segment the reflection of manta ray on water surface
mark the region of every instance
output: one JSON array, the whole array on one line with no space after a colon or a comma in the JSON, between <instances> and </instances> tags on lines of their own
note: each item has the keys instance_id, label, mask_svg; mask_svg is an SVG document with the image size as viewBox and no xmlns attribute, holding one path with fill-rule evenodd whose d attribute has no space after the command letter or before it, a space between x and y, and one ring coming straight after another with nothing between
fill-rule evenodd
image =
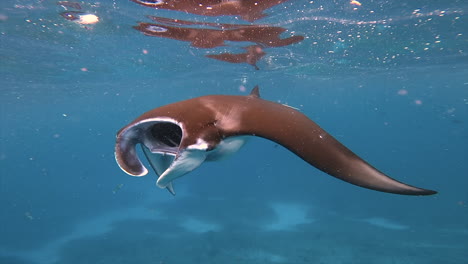
<instances>
[{"instance_id":1,"label":"reflection of manta ray on water surface","mask_svg":"<svg viewBox=\"0 0 468 264\"><path fill-rule=\"evenodd\" d=\"M239 16L243 19L251 22L266 16L263 11L281 3L289 1L290 0L258 0L254 1L250 0L210 0L204 1L182 0L131 0L134 2L144 6L160 9L172 10L206 16L221 16L225 15L230 16Z\"/></svg>"},{"instance_id":2,"label":"reflection of manta ray on water surface","mask_svg":"<svg viewBox=\"0 0 468 264\"><path fill-rule=\"evenodd\" d=\"M265 55L264 48L271 47L281 47L297 43L303 40L304 36L291 36L287 38L282 38L279 36L287 30L283 28L266 25L225 24L221 23L199 22L152 16L147 16L157 23L146 23L142 22L133 27L148 36L161 37L190 42L193 47L204 48L213 48L222 46L226 46L226 41L235 42L252 42L256 44L242 48L246 51L242 53L231 53L227 52L219 54L208 54L206 57L232 63L246 63L252 65L255 69L259 69L256 63Z\"/></svg>"},{"instance_id":3,"label":"reflection of manta ray on water surface","mask_svg":"<svg viewBox=\"0 0 468 264\"><path fill-rule=\"evenodd\" d=\"M259 69L255 63L266 54L262 49L266 47L280 47L297 43L303 40L304 36L292 36L283 39L279 36L287 30L280 27L265 25L255 25L229 24L202 22L196 22L152 16L147 16L157 23L147 23L141 22L136 26L132 27L149 36L161 37L190 42L193 47L204 48L213 48L222 46L226 46L225 41L240 42L253 42L256 46L248 46L243 48L247 51L243 53L234 53L226 52L219 54L208 54L206 57L232 63L246 63L252 65L255 69ZM212 0L204 1L182 0L175 1L169 0L131 0L141 5L158 9L172 10L207 16L221 16L225 15L236 16L241 16L243 19L251 22L265 16L264 10L289 0L261 0L257 1L243 0L234 0L228 1Z\"/></svg>"},{"instance_id":4,"label":"reflection of manta ray on water surface","mask_svg":"<svg viewBox=\"0 0 468 264\"><path fill-rule=\"evenodd\" d=\"M190 42L192 46L200 48L212 48L226 45L224 41L243 42L251 42L268 47L280 47L290 45L301 41L305 38L302 36L293 36L283 39L278 36L287 30L280 27L265 25L243 25L229 24L207 23L196 23L196 25L216 26L222 29L191 27L185 27L188 23L187 21L171 20L171 23L162 24L146 23L141 22L134 28L149 36L161 37ZM182 26L173 26L173 24L184 25ZM189 24L195 24L193 21Z\"/></svg>"},{"instance_id":5,"label":"reflection of manta ray on water surface","mask_svg":"<svg viewBox=\"0 0 468 264\"><path fill-rule=\"evenodd\" d=\"M245 51L247 52L234 54L232 53L212 54L206 55L206 57L232 63L247 63L251 65L257 70L259 70L259 68L256 64L256 62L266 54L260 45L251 45L253 46L244 47Z\"/></svg>"},{"instance_id":6,"label":"reflection of manta ray on water surface","mask_svg":"<svg viewBox=\"0 0 468 264\"><path fill-rule=\"evenodd\" d=\"M330 175L353 184L366 188L384 192L408 195L434 195L435 191L422 189L399 182L387 176L370 165L339 142L302 113L284 105L260 99L258 87L255 87L249 96L237 96L215 95L200 97L163 106L152 110L142 115L118 132L115 150L116 160L121 169L132 176L144 176L149 172L141 162L136 151L136 145L140 144L148 160L158 176L157 186L168 189L171 193L175 194L172 184L173 180L182 176L197 168L205 161L215 160L237 151L243 144L246 136L256 136L268 139L282 145L310 164Z\"/></svg>"}]
</instances>

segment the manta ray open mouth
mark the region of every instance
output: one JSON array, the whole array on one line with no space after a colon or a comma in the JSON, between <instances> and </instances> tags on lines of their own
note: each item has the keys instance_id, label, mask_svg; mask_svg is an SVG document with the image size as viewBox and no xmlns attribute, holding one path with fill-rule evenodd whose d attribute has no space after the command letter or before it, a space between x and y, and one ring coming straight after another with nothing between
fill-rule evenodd
<instances>
[{"instance_id":1,"label":"manta ray open mouth","mask_svg":"<svg viewBox=\"0 0 468 264\"><path fill-rule=\"evenodd\" d=\"M158 175L162 174L174 159L179 150L183 135L182 128L176 121L159 118L155 119L147 119L143 120L123 129L118 135L115 153L117 162L122 169L129 174L135 176L142 176L146 175L148 171L142 163L138 156L136 149L136 144L141 144L143 151ZM163 157L161 162L156 162L153 156L156 155ZM154 161L159 166L155 166Z\"/></svg>"},{"instance_id":2,"label":"manta ray open mouth","mask_svg":"<svg viewBox=\"0 0 468 264\"><path fill-rule=\"evenodd\" d=\"M147 128L148 132L146 136L143 141L145 146L149 148L153 153L157 153L161 152L166 153L176 153L182 139L182 130L179 125L169 122L158 122Z\"/></svg>"}]
</instances>

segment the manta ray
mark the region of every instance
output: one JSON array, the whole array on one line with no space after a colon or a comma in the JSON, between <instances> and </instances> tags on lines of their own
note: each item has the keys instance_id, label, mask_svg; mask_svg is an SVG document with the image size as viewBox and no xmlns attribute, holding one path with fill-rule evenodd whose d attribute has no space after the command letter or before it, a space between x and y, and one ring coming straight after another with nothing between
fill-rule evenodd
<instances>
[{"instance_id":1,"label":"manta ray","mask_svg":"<svg viewBox=\"0 0 468 264\"><path fill-rule=\"evenodd\" d=\"M208 95L174 103L159 107L145 113L120 130L117 134L115 149L115 157L118 164L123 171L132 176L144 176L149 172L137 155L136 145L141 145L142 150L158 177L156 185L161 188L165 188L175 196L173 181L197 168L205 161L214 161L238 151L249 136L261 137L275 142L283 146L314 167L334 177L358 186L382 192L406 195L434 195L436 191L419 188L398 181L387 176L359 157L306 116L292 107L261 99L258 85L246 96L220 95Z\"/></svg>"}]
</instances>

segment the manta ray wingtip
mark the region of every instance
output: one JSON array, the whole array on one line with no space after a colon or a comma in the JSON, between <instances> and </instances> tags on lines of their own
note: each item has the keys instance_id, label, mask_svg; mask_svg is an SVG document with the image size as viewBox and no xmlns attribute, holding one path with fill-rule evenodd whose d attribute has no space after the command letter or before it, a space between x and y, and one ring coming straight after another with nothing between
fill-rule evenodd
<instances>
[{"instance_id":1,"label":"manta ray wingtip","mask_svg":"<svg viewBox=\"0 0 468 264\"><path fill-rule=\"evenodd\" d=\"M433 190L423 189L421 189L421 192L415 195L423 196L432 195L434 195L438 193L438 192Z\"/></svg>"},{"instance_id":2,"label":"manta ray wingtip","mask_svg":"<svg viewBox=\"0 0 468 264\"><path fill-rule=\"evenodd\" d=\"M432 190L428 189L420 188L397 181L396 180L385 175L381 174L383 180L380 184L372 185L360 184L356 184L357 185L366 188L378 191L396 194L406 195L419 196L425 196L437 194L439 192ZM375 177L368 177L367 179L372 181L378 179ZM347 181L353 184L355 184L351 181Z\"/></svg>"}]
</instances>

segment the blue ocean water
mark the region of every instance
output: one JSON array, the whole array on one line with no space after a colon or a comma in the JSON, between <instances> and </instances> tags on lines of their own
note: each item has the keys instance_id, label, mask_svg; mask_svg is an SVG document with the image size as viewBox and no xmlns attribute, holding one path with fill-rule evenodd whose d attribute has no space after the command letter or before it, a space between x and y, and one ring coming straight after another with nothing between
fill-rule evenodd
<instances>
[{"instance_id":1,"label":"blue ocean water","mask_svg":"<svg viewBox=\"0 0 468 264\"><path fill-rule=\"evenodd\" d=\"M345 0L285 1L264 11L267 16L248 22L243 15L203 15L183 11L156 9L125 0L59 2L50 0L2 0L0 7L0 92L0 264L145 263L234 263L251 264L280 263L303 264L374 263L455 264L468 263L468 26L466 1L351 1ZM155 186L156 176L153 172L141 178L128 176L117 165L114 158L115 136L118 130L146 111L166 104L210 94L247 95L256 84L263 98L297 108L372 165L399 181L440 192L432 196L406 196L377 192L342 182L312 167L286 149L268 140L252 137L240 151L228 159L207 163L174 182L176 197ZM189 41L146 35L133 28L140 22L155 23L148 15L174 20L171 26L186 20L193 24L179 27L219 29L219 24L262 25L283 28L282 39L294 36L304 36L300 42L278 47L259 45L265 54L256 63L258 70L247 63L231 63L206 57L213 54L245 52L245 47L258 44L259 40L227 41L213 48L198 47ZM90 14L97 16L99 21L86 22L78 17ZM214 6L227 1L205 1ZM79 18L72 20L62 11Z\"/></svg>"}]
</instances>

